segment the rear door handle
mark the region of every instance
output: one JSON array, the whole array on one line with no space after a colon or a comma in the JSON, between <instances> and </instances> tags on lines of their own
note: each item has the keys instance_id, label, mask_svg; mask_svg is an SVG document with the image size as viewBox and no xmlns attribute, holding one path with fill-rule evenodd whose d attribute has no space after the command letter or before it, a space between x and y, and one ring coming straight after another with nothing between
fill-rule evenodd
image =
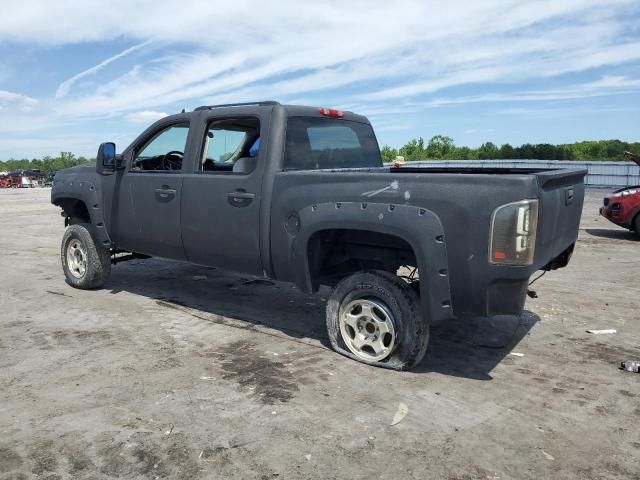
<instances>
[{"instance_id":1,"label":"rear door handle","mask_svg":"<svg viewBox=\"0 0 640 480\"><path fill-rule=\"evenodd\" d=\"M239 188L238 190L228 193L228 203L233 206L238 207L246 207L252 202L255 197L254 193L247 192Z\"/></svg>"}]
</instances>

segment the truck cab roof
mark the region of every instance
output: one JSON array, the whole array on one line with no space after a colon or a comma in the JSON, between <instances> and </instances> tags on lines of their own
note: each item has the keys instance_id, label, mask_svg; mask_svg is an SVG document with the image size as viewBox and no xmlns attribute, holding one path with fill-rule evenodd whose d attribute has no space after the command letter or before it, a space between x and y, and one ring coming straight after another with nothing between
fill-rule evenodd
<instances>
[{"instance_id":1,"label":"truck cab roof","mask_svg":"<svg viewBox=\"0 0 640 480\"><path fill-rule=\"evenodd\" d=\"M369 123L368 119L364 116L348 111L331 108L321 107L282 104L276 101L270 100L262 101L238 103L211 105L205 105L197 107L190 113L208 111L212 112L223 109L237 109L239 113L244 114L260 107L275 107L282 108L288 116L328 117L333 118L340 118L351 121L355 121L363 123Z\"/></svg>"}]
</instances>

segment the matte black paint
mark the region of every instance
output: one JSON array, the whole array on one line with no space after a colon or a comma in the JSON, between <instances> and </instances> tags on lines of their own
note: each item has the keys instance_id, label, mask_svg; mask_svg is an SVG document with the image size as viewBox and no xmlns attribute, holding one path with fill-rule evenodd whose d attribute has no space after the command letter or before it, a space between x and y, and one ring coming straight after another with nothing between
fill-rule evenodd
<instances>
[{"instance_id":1,"label":"matte black paint","mask_svg":"<svg viewBox=\"0 0 640 480\"><path fill-rule=\"evenodd\" d=\"M293 171L283 171L286 126L288 116L321 116L315 108L266 103L205 109L171 116L153 124L122 152L123 168L99 176L93 167L81 166L57 173L52 191L52 203L63 206L68 200L85 202L100 241L113 248L186 261L293 282L307 292L316 288L308 263L308 242L314 233L327 229L349 229L392 234L406 241L413 249L419 268L424 312L433 322L464 314L487 315L522 312L529 277L571 247L576 242L584 195L584 169L551 170L423 168L414 167ZM256 169L249 174L198 171L207 124L213 119L259 117L261 128L261 146ZM497 206L524 199L540 200L536 251L533 265L526 267L494 266L487 261L491 216ZM173 123L191 123L181 172L130 172L134 152L159 130ZM369 124L366 118L346 111L344 119Z\"/></svg>"}]
</instances>

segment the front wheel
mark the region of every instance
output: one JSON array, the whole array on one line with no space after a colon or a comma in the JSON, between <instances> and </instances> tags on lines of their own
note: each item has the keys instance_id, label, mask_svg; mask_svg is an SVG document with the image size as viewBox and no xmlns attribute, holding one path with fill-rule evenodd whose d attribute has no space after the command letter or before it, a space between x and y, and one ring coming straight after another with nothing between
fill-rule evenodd
<instances>
[{"instance_id":1,"label":"front wheel","mask_svg":"<svg viewBox=\"0 0 640 480\"><path fill-rule=\"evenodd\" d=\"M382 271L362 271L341 280L335 288L327 302L326 319L329 338L333 349L344 355L367 364L398 370L408 370L417 365L423 358L427 350L429 335L429 324L422 316L418 296L408 284L393 274Z\"/></svg>"},{"instance_id":2,"label":"front wheel","mask_svg":"<svg viewBox=\"0 0 640 480\"><path fill-rule=\"evenodd\" d=\"M91 233L92 225L78 222L67 227L62 240L61 249L61 260L64 273L68 284L78 289L92 289L101 287L109 277L111 271L110 252L95 242Z\"/></svg>"},{"instance_id":3,"label":"front wheel","mask_svg":"<svg viewBox=\"0 0 640 480\"><path fill-rule=\"evenodd\" d=\"M640 213L638 213L635 217L633 224L634 228L635 231L638 236L640 236Z\"/></svg>"}]
</instances>

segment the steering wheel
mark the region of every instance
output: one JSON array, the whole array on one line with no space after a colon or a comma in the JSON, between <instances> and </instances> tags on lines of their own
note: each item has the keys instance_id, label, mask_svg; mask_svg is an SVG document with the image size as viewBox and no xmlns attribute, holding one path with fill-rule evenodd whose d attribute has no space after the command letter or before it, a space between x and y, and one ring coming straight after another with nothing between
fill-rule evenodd
<instances>
[{"instance_id":1,"label":"steering wheel","mask_svg":"<svg viewBox=\"0 0 640 480\"><path fill-rule=\"evenodd\" d=\"M171 151L166 153L163 157L161 163L161 170L181 170L182 160L184 156L184 153L176 150L177 151ZM175 157L178 156L180 161L173 160L169 157Z\"/></svg>"}]
</instances>

